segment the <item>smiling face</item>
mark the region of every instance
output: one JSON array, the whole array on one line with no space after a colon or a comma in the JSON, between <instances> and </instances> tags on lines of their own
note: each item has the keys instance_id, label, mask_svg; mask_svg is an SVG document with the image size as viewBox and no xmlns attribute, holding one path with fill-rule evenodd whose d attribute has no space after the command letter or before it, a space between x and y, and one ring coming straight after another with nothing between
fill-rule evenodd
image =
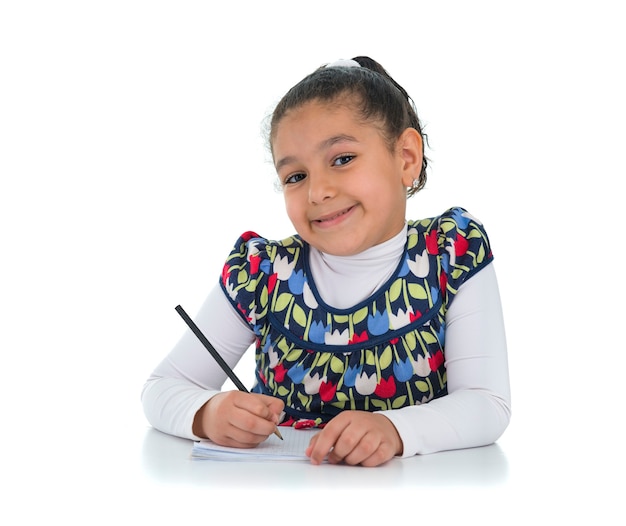
<instances>
[{"instance_id":1,"label":"smiling face","mask_svg":"<svg viewBox=\"0 0 626 526\"><path fill-rule=\"evenodd\" d=\"M326 253L336 255L353 255L386 241L400 232L404 225L406 206L406 190L419 175L421 167L421 137L413 128L407 128L391 150L376 122L361 121L350 104L311 101L287 113L278 124L272 142L272 151L276 168L283 190L287 213L298 234L312 246Z\"/></svg>"}]
</instances>

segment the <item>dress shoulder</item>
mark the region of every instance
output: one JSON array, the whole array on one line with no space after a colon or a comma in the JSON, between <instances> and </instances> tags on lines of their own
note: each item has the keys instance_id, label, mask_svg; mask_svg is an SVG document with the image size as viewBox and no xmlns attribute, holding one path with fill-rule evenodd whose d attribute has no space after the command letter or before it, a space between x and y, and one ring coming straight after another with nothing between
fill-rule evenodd
<instances>
[{"instance_id":1,"label":"dress shoulder","mask_svg":"<svg viewBox=\"0 0 626 526\"><path fill-rule=\"evenodd\" d=\"M263 304L272 292L277 280L292 274L294 263L301 259L293 255L299 255L303 247L303 241L296 235L280 240L269 240L252 231L248 231L242 234L235 243L223 267L220 282L222 289L244 320L253 325L257 317L268 306Z\"/></svg>"},{"instance_id":2,"label":"dress shoulder","mask_svg":"<svg viewBox=\"0 0 626 526\"><path fill-rule=\"evenodd\" d=\"M493 254L487 233L481 221L462 207L453 207L438 216L416 221L409 221L409 236L425 237L425 251L432 256L437 256L441 266L440 281L443 289L455 295L461 284L483 268L493 260Z\"/></svg>"}]
</instances>

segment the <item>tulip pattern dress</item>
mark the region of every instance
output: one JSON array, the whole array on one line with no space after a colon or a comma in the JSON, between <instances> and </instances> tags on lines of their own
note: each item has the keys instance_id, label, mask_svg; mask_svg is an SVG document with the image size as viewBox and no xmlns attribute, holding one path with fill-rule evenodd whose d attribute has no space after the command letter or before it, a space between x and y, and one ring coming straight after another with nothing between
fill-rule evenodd
<instances>
[{"instance_id":1,"label":"tulip pattern dress","mask_svg":"<svg viewBox=\"0 0 626 526\"><path fill-rule=\"evenodd\" d=\"M324 303L317 291L308 263L309 246L297 235L281 241L270 241L248 231L239 238L223 269L220 286L256 336L256 384L253 391L278 397L284 401L286 417L283 424L298 427L322 426L342 410L386 410L424 403L447 394L445 362L445 314L462 283L493 259L487 236L480 222L461 208L452 208L440 216L408 222L405 250L392 277L369 298L349 309L336 309Z\"/></svg>"}]
</instances>

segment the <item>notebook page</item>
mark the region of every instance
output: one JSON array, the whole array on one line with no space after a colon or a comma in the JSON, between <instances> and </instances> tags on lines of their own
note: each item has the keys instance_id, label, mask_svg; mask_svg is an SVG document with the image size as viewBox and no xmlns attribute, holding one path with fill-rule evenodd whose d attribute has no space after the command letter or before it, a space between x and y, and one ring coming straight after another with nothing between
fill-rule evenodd
<instances>
[{"instance_id":1,"label":"notebook page","mask_svg":"<svg viewBox=\"0 0 626 526\"><path fill-rule=\"evenodd\" d=\"M202 440L194 443L191 456L195 459L207 459L232 461L253 460L309 460L304 453L311 439L319 430L315 429L297 429L290 427L279 427L283 440L272 434L265 441L254 448L248 449L236 448L217 445L209 440Z\"/></svg>"}]
</instances>

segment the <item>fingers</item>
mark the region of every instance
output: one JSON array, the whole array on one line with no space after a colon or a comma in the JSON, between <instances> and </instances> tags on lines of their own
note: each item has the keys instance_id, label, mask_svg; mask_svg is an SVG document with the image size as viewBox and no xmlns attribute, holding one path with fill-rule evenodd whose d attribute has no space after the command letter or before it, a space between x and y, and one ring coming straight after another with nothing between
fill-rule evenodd
<instances>
[{"instance_id":1,"label":"fingers","mask_svg":"<svg viewBox=\"0 0 626 526\"><path fill-rule=\"evenodd\" d=\"M337 416L321 431L312 439L306 452L313 464L320 464L326 457L330 463L338 463L342 462L351 465L376 466L386 462L394 456L402 451L401 441L392 423L385 416L370 413L354 411L347 411Z\"/></svg>"},{"instance_id":2,"label":"fingers","mask_svg":"<svg viewBox=\"0 0 626 526\"><path fill-rule=\"evenodd\" d=\"M217 394L207 403L208 415L208 437L216 443L227 446L248 448L253 447L264 441L269 435L273 433L284 405L282 401L269 396L233 391Z\"/></svg>"}]
</instances>

